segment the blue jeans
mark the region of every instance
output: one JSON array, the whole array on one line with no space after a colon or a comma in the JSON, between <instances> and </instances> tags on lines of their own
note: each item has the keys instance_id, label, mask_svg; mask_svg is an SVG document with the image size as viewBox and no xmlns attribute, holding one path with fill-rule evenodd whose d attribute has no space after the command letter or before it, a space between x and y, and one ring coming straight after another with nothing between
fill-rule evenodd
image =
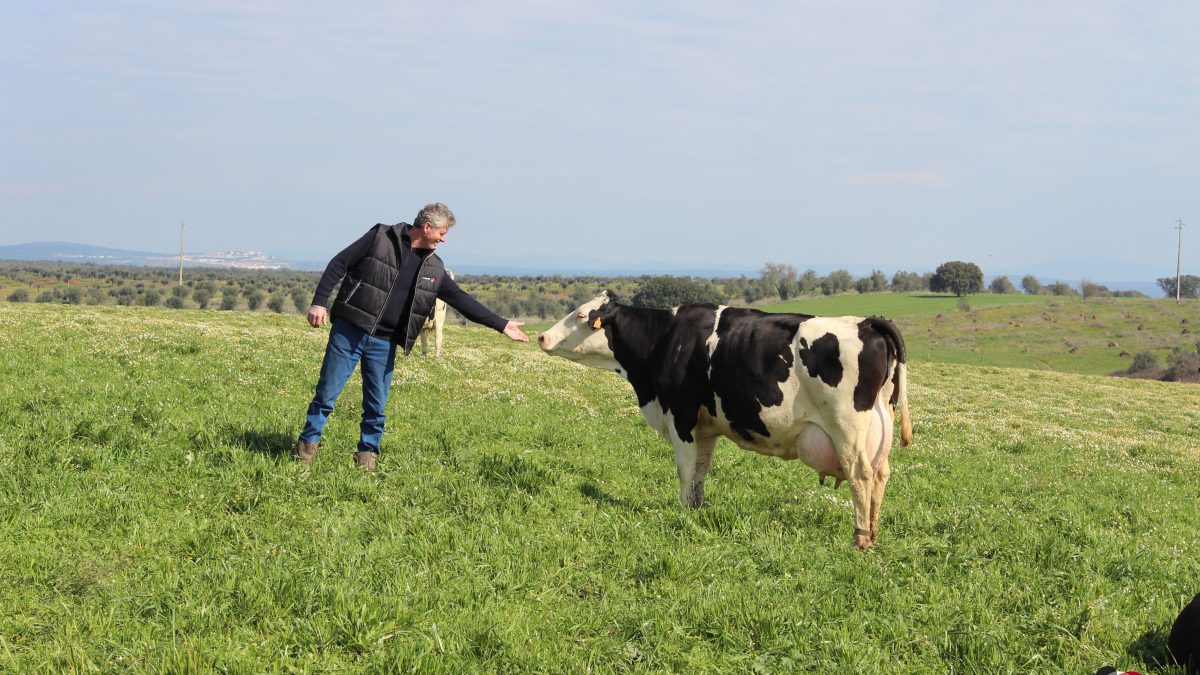
<instances>
[{"instance_id":1,"label":"blue jeans","mask_svg":"<svg viewBox=\"0 0 1200 675\"><path fill-rule=\"evenodd\" d=\"M331 330L314 397L308 407L306 424L299 437L300 441L313 442L319 441L335 402L356 366L361 364L363 390L361 432L358 451L378 453L385 425L385 408L393 375L396 347L391 341L372 336L365 331L342 321L333 320Z\"/></svg>"}]
</instances>

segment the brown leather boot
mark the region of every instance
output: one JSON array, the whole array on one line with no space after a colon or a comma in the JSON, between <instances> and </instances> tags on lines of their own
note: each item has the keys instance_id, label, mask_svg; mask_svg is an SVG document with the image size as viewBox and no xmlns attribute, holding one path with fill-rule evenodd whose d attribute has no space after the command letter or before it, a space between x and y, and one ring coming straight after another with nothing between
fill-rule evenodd
<instances>
[{"instance_id":1,"label":"brown leather boot","mask_svg":"<svg viewBox=\"0 0 1200 675\"><path fill-rule=\"evenodd\" d=\"M374 473L376 470L376 461L377 453L371 452L354 452L353 457L357 467L369 473Z\"/></svg>"},{"instance_id":2,"label":"brown leather boot","mask_svg":"<svg viewBox=\"0 0 1200 675\"><path fill-rule=\"evenodd\" d=\"M317 453L319 448L319 442L309 442L298 440L291 446L297 459L305 465L310 465Z\"/></svg>"}]
</instances>

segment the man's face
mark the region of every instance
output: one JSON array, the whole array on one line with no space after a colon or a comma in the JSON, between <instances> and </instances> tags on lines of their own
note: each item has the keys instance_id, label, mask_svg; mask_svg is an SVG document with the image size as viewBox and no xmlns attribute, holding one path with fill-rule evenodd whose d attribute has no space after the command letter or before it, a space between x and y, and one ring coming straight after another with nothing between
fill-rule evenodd
<instances>
[{"instance_id":1,"label":"man's face","mask_svg":"<svg viewBox=\"0 0 1200 675\"><path fill-rule=\"evenodd\" d=\"M415 229L416 236L412 239L414 248L425 248L432 249L436 248L438 244L444 242L449 228L447 227L438 227L431 223L427 223Z\"/></svg>"}]
</instances>

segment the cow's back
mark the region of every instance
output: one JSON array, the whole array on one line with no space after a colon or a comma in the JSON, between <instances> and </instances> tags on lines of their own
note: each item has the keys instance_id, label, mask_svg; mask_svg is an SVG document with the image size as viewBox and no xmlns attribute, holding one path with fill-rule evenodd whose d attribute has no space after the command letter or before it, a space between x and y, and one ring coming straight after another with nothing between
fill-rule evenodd
<instances>
[{"instance_id":1,"label":"cow's back","mask_svg":"<svg viewBox=\"0 0 1200 675\"><path fill-rule=\"evenodd\" d=\"M813 424L829 432L837 432L891 396L890 372L894 357L885 340L860 317L817 317L793 314L771 314L738 308L721 308L710 342L710 380L715 406L709 423L711 430L725 435L745 449L785 457L796 456L807 425Z\"/></svg>"},{"instance_id":2,"label":"cow's back","mask_svg":"<svg viewBox=\"0 0 1200 675\"><path fill-rule=\"evenodd\" d=\"M786 411L795 395L796 385L794 373L795 355L794 344L797 331L809 317L791 314L772 314L741 308L722 307L717 312L716 326L707 342L709 354L709 377L714 397L719 403L718 418L727 425L732 436L751 441L754 433L766 437L771 426L788 423Z\"/></svg>"}]
</instances>

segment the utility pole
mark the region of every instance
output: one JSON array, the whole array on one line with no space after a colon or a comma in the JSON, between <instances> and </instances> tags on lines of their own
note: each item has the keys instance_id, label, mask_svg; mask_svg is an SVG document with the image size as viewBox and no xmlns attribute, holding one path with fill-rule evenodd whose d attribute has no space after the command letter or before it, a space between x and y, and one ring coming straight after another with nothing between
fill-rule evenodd
<instances>
[{"instance_id":1,"label":"utility pole","mask_svg":"<svg viewBox=\"0 0 1200 675\"><path fill-rule=\"evenodd\" d=\"M184 244L184 224L181 218L180 233L180 241L179 264L179 286L183 287L183 266Z\"/></svg>"},{"instance_id":2,"label":"utility pole","mask_svg":"<svg viewBox=\"0 0 1200 675\"><path fill-rule=\"evenodd\" d=\"M1177 230L1179 230L1177 252L1177 274L1176 297L1177 303L1181 302L1180 294L1181 278L1180 269L1181 271L1181 247L1183 223L1181 218L1177 220Z\"/></svg>"}]
</instances>

